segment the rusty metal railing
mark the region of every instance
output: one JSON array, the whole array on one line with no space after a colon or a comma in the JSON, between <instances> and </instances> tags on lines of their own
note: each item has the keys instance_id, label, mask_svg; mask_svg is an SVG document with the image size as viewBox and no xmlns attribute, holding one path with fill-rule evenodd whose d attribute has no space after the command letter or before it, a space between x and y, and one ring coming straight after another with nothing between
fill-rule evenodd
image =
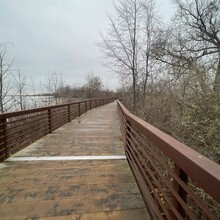
<instances>
[{"instance_id":1,"label":"rusty metal railing","mask_svg":"<svg viewBox=\"0 0 220 220\"><path fill-rule=\"evenodd\" d=\"M127 158L143 197L144 201L152 219L183 219L197 219L201 220L206 219L220 219L220 166L197 152L156 128L132 114L118 100L118 108L121 130Z\"/></svg>"},{"instance_id":2,"label":"rusty metal railing","mask_svg":"<svg viewBox=\"0 0 220 220\"><path fill-rule=\"evenodd\" d=\"M32 109L28 110L14 112L8 113L0 114L0 162L4 161L7 158L12 154L16 152L37 140L49 133L50 133L59 127L77 117L83 114L89 110L108 103L113 101L115 98L106 98L102 99L96 99L86 100L65 104Z\"/></svg>"}]
</instances>

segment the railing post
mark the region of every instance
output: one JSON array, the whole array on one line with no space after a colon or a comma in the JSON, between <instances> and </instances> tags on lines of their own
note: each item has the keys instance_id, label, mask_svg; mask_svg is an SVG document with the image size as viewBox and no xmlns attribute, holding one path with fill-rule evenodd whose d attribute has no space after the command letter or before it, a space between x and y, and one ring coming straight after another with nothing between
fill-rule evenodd
<instances>
[{"instance_id":1,"label":"railing post","mask_svg":"<svg viewBox=\"0 0 220 220\"><path fill-rule=\"evenodd\" d=\"M70 115L70 105L68 105L68 122L72 121L71 120Z\"/></svg>"},{"instance_id":2,"label":"railing post","mask_svg":"<svg viewBox=\"0 0 220 220\"><path fill-rule=\"evenodd\" d=\"M5 154L3 159L1 157L1 161L5 161L3 160L7 158L10 157L10 152L8 152L7 145L7 130L6 119L3 115L3 118L2 116L0 120L1 126L1 138L2 136L0 143L1 149L3 146L4 151L4 155Z\"/></svg>"},{"instance_id":3,"label":"railing post","mask_svg":"<svg viewBox=\"0 0 220 220\"><path fill-rule=\"evenodd\" d=\"M125 147L124 145L125 149L125 152L127 152L127 148L129 147L127 147L130 143L129 137L130 138L131 137L130 134L131 130L129 126L130 126L130 122L126 119L125 123L124 127L125 125L125 129L124 133L125 131L124 137Z\"/></svg>"},{"instance_id":4,"label":"railing post","mask_svg":"<svg viewBox=\"0 0 220 220\"><path fill-rule=\"evenodd\" d=\"M48 109L48 130L50 134L52 131L52 127L51 114L51 109Z\"/></svg>"},{"instance_id":5,"label":"railing post","mask_svg":"<svg viewBox=\"0 0 220 220\"><path fill-rule=\"evenodd\" d=\"M87 112L87 101L85 101L85 112Z\"/></svg>"},{"instance_id":6,"label":"railing post","mask_svg":"<svg viewBox=\"0 0 220 220\"><path fill-rule=\"evenodd\" d=\"M187 197L187 194L183 188L179 185L177 181L173 180L173 187L174 189L183 200L186 204ZM188 181L188 177L186 173L175 164L174 165L174 172L186 185ZM175 208L181 215L185 220L186 215L187 216L184 209L183 209L181 205L175 197L176 196L172 196L172 201L173 205ZM172 220L176 220L178 218L171 212L171 214Z\"/></svg>"},{"instance_id":7,"label":"railing post","mask_svg":"<svg viewBox=\"0 0 220 220\"><path fill-rule=\"evenodd\" d=\"M121 134L122 138L121 138L124 144L124 148L126 144L126 137L127 127L130 131L130 128L128 128L124 120L124 117L122 112L119 106L117 106L118 110L119 118L120 126ZM128 136L130 137L129 133Z\"/></svg>"},{"instance_id":8,"label":"railing post","mask_svg":"<svg viewBox=\"0 0 220 220\"><path fill-rule=\"evenodd\" d=\"M78 116L82 115L81 114L80 109L80 101L78 104Z\"/></svg>"},{"instance_id":9,"label":"railing post","mask_svg":"<svg viewBox=\"0 0 220 220\"><path fill-rule=\"evenodd\" d=\"M90 109L91 111L92 108L92 100L89 101Z\"/></svg>"}]
</instances>

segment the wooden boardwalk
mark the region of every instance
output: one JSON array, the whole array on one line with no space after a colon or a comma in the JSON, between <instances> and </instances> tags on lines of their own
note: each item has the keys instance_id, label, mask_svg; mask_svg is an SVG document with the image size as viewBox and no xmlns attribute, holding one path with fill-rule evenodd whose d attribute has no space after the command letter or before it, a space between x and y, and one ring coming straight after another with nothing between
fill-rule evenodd
<instances>
[{"instance_id":1,"label":"wooden boardwalk","mask_svg":"<svg viewBox=\"0 0 220 220\"><path fill-rule=\"evenodd\" d=\"M120 133L116 109L116 103L112 103L90 111L78 118L65 125L19 152L0 165L0 219L47 219L104 220L124 220L143 220L150 219L148 215L131 171L127 162L124 158L124 152L122 144L120 140ZM114 156L120 156L118 159Z\"/></svg>"}]
</instances>

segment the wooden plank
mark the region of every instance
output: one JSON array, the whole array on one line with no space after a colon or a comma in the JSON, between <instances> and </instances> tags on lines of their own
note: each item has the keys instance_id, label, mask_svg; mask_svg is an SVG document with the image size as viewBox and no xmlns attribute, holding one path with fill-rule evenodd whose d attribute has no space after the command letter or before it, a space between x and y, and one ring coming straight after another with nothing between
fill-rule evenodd
<instances>
[{"instance_id":1,"label":"wooden plank","mask_svg":"<svg viewBox=\"0 0 220 220\"><path fill-rule=\"evenodd\" d=\"M0 191L0 203L11 203L16 202L33 201L50 200L81 197L96 196L106 196L110 194L117 194L117 195L138 193L139 191L135 183L128 183L102 184L90 184L72 185L61 187L57 187L49 186L46 188L38 188L38 186L32 189L25 189L27 188L15 190L15 189L3 191Z\"/></svg>"},{"instance_id":2,"label":"wooden plank","mask_svg":"<svg viewBox=\"0 0 220 220\"><path fill-rule=\"evenodd\" d=\"M0 175L4 173L5 172L7 172L7 178L15 178L24 175L24 174L29 177L40 177L38 178L45 176L47 177L56 175L63 176L74 176L82 173L86 175L86 174L95 173L108 173L112 172L116 173L121 172L127 172L131 171L127 164L117 163L117 161L115 165L101 166L101 165L97 167L86 166L74 167L66 167L68 166L62 167L54 167L56 166L55 164L53 168L50 168L33 167L30 169L17 167L12 169L10 168L6 168L3 172L0 168Z\"/></svg>"},{"instance_id":3,"label":"wooden plank","mask_svg":"<svg viewBox=\"0 0 220 220\"><path fill-rule=\"evenodd\" d=\"M83 197L67 199L57 200L47 200L41 201L37 203L32 201L13 203L0 204L0 212L2 217L6 216L10 219L15 216L19 218L34 218L54 216L76 214L90 212L100 212L114 210L118 210L135 209L144 208L144 204L139 194L131 194L125 195L110 194L112 195L97 197L92 197L88 196L87 198Z\"/></svg>"},{"instance_id":4,"label":"wooden plank","mask_svg":"<svg viewBox=\"0 0 220 220\"><path fill-rule=\"evenodd\" d=\"M127 210L111 211L99 212L83 213L79 214L65 215L59 216L36 218L39 220L92 220L120 220L146 220L150 219L150 218L146 212L146 209L133 209L131 210ZM21 219L23 218L19 218L15 217L17 218L12 218L9 220L16 220Z\"/></svg>"},{"instance_id":5,"label":"wooden plank","mask_svg":"<svg viewBox=\"0 0 220 220\"><path fill-rule=\"evenodd\" d=\"M78 214L67 216L63 216L43 218L39 218L39 220L59 220L57 219L64 220L74 220L72 219L78 220L76 219L83 220L92 220L90 219L99 220L119 220L117 219L124 220L145 220L150 219L149 215L147 214L145 209L137 209L133 210L129 210L111 211L100 212L88 213Z\"/></svg>"},{"instance_id":6,"label":"wooden plank","mask_svg":"<svg viewBox=\"0 0 220 220\"><path fill-rule=\"evenodd\" d=\"M0 189L3 190L18 189L22 189L23 187L28 188L33 188L37 185L41 187L47 187L48 185L52 185L58 187L73 184L82 184L87 183L91 184L106 183L121 183L134 182L133 177L131 173L125 173L121 172L123 173L106 173L108 174L102 173L93 175L92 173L89 175L67 176L63 176L59 177L53 176L50 178L44 177L46 178L37 178L39 177L32 178L26 177L10 178L0 179Z\"/></svg>"}]
</instances>

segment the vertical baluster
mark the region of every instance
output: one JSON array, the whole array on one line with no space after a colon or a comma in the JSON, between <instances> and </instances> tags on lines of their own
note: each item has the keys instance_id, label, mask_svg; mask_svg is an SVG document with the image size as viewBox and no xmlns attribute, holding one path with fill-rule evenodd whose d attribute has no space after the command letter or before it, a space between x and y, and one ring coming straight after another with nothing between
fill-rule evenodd
<instances>
[{"instance_id":1,"label":"vertical baluster","mask_svg":"<svg viewBox=\"0 0 220 220\"><path fill-rule=\"evenodd\" d=\"M52 127L51 114L51 109L48 109L48 130L50 134L52 131Z\"/></svg>"},{"instance_id":2,"label":"vertical baluster","mask_svg":"<svg viewBox=\"0 0 220 220\"><path fill-rule=\"evenodd\" d=\"M87 101L85 101L85 112L87 112Z\"/></svg>"},{"instance_id":3,"label":"vertical baluster","mask_svg":"<svg viewBox=\"0 0 220 220\"><path fill-rule=\"evenodd\" d=\"M80 101L78 104L78 116L82 115L81 114L80 107Z\"/></svg>"},{"instance_id":4,"label":"vertical baluster","mask_svg":"<svg viewBox=\"0 0 220 220\"><path fill-rule=\"evenodd\" d=\"M1 157L1 161L3 161L7 158L10 157L10 153L7 148L7 129L6 125L7 127L6 122L7 122L5 117L2 115L0 119L0 121L1 127L0 125L1 135L0 144L1 148L3 148L4 149L0 156L4 155L5 156Z\"/></svg>"},{"instance_id":5,"label":"vertical baluster","mask_svg":"<svg viewBox=\"0 0 220 220\"><path fill-rule=\"evenodd\" d=\"M183 188L181 187L177 181L173 180L173 187L175 190L183 200L186 204L187 198L187 194ZM188 177L186 173L175 164L174 165L174 171L177 176L185 183L187 184L188 180ZM183 218L187 217L186 216L185 210L183 209L181 205L175 197L176 196L172 196L172 201L173 205L177 211L178 211ZM176 220L177 219L175 215L174 215L171 210L171 214L172 220Z\"/></svg>"},{"instance_id":6,"label":"vertical baluster","mask_svg":"<svg viewBox=\"0 0 220 220\"><path fill-rule=\"evenodd\" d=\"M72 121L71 120L70 113L70 105L68 105L68 122Z\"/></svg>"},{"instance_id":7,"label":"vertical baluster","mask_svg":"<svg viewBox=\"0 0 220 220\"><path fill-rule=\"evenodd\" d=\"M92 108L92 100L89 100L90 111Z\"/></svg>"}]
</instances>

